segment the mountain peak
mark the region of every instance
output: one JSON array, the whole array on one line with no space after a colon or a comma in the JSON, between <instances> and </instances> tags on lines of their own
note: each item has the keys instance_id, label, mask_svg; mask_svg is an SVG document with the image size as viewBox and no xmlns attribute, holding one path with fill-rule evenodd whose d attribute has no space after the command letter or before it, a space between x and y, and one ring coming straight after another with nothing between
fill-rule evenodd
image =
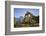
<instances>
[{"instance_id":1,"label":"mountain peak","mask_svg":"<svg viewBox=\"0 0 46 36\"><path fill-rule=\"evenodd\" d=\"M27 13L24 15L30 15L28 14L32 15L28 10Z\"/></svg>"}]
</instances>

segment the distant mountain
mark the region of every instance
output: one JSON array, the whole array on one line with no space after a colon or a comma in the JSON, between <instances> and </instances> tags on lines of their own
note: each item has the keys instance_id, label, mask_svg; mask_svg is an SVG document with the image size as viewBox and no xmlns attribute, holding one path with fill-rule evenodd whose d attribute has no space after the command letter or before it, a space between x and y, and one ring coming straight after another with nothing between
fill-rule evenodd
<instances>
[{"instance_id":1,"label":"distant mountain","mask_svg":"<svg viewBox=\"0 0 46 36\"><path fill-rule=\"evenodd\" d=\"M17 23L18 22L22 22L23 21L23 17L21 16L18 18L16 18Z\"/></svg>"},{"instance_id":2,"label":"distant mountain","mask_svg":"<svg viewBox=\"0 0 46 36\"><path fill-rule=\"evenodd\" d=\"M19 17L20 21L21 22L22 22L24 18L21 16Z\"/></svg>"},{"instance_id":3,"label":"distant mountain","mask_svg":"<svg viewBox=\"0 0 46 36\"><path fill-rule=\"evenodd\" d=\"M16 18L16 21L19 21L19 18Z\"/></svg>"}]
</instances>

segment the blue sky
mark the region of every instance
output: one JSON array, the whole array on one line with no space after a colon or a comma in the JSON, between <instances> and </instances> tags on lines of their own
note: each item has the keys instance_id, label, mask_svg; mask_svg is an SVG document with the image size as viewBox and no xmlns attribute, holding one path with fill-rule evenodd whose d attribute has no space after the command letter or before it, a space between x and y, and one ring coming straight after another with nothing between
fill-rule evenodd
<instances>
[{"instance_id":1,"label":"blue sky","mask_svg":"<svg viewBox=\"0 0 46 36\"><path fill-rule=\"evenodd\" d=\"M39 14L39 9L35 9L25 8L14 8L14 16L17 18L21 17L19 16L24 16L26 13L28 11L34 15L34 16L38 16Z\"/></svg>"}]
</instances>

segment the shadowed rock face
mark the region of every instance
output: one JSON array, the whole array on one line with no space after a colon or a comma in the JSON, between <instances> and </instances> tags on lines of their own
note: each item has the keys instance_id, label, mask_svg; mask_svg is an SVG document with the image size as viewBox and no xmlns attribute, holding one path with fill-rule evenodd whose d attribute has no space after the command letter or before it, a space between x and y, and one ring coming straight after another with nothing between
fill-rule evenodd
<instances>
[{"instance_id":1,"label":"shadowed rock face","mask_svg":"<svg viewBox=\"0 0 46 36\"><path fill-rule=\"evenodd\" d=\"M33 17L33 15L29 12L28 11L25 15L24 20L24 22L29 24L34 23L36 23L36 21L32 19Z\"/></svg>"}]
</instances>

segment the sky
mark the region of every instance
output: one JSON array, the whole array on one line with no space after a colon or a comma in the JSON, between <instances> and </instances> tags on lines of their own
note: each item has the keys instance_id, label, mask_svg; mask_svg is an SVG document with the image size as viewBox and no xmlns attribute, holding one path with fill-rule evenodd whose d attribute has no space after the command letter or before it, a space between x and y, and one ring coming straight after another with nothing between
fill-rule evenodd
<instances>
[{"instance_id":1,"label":"sky","mask_svg":"<svg viewBox=\"0 0 46 36\"><path fill-rule=\"evenodd\" d=\"M14 15L16 18L20 18L18 17L23 16L24 17L27 11L28 11L34 15L34 16L38 16L39 14L39 9L35 9L25 8L14 8Z\"/></svg>"}]
</instances>

